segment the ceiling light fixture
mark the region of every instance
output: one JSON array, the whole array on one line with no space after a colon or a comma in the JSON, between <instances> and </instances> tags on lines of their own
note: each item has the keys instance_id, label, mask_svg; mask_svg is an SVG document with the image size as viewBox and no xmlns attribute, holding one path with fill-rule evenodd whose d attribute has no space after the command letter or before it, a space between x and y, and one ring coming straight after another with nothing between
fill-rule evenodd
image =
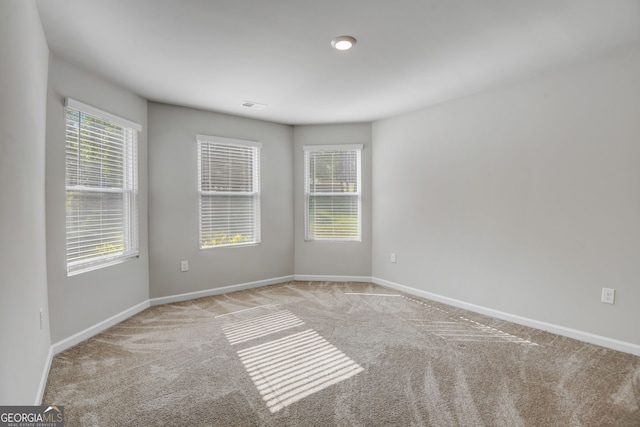
<instances>
[{"instance_id":1,"label":"ceiling light fixture","mask_svg":"<svg viewBox=\"0 0 640 427\"><path fill-rule=\"evenodd\" d=\"M341 36L334 38L331 42L332 47L333 47L338 50L348 50L352 48L356 43L356 39L354 37L348 36Z\"/></svg>"}]
</instances>

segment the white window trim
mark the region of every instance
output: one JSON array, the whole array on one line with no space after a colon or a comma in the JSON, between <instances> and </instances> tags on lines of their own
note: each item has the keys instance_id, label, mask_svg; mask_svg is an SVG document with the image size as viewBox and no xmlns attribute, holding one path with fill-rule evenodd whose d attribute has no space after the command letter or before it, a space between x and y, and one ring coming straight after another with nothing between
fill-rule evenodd
<instances>
[{"instance_id":1,"label":"white window trim","mask_svg":"<svg viewBox=\"0 0 640 427\"><path fill-rule=\"evenodd\" d=\"M132 166L133 177L134 181L129 189L109 188L102 188L81 185L65 186L65 192L72 191L107 193L130 194L130 210L131 216L127 218L130 222L123 230L124 235L133 233L133 237L125 237L125 241L133 242L134 246L129 252L121 255L108 254L103 256L97 256L88 261L84 260L69 262L67 259L66 266L67 276L72 276L121 263L133 258L139 258L139 226L138 179L138 135L136 135L136 142L133 148L136 152L132 154L136 162ZM65 121L67 116L67 107L121 127L131 129L137 133L142 132L142 126L137 123L76 100L72 98L65 98ZM67 172L66 160L65 162L65 180ZM65 219L67 214L65 211Z\"/></svg>"},{"instance_id":2,"label":"white window trim","mask_svg":"<svg viewBox=\"0 0 640 427\"><path fill-rule=\"evenodd\" d=\"M230 138L214 136L198 134L196 136L197 140L210 142L228 145L235 145L253 147L261 148L263 144L257 141L245 140Z\"/></svg>"},{"instance_id":3,"label":"white window trim","mask_svg":"<svg viewBox=\"0 0 640 427\"><path fill-rule=\"evenodd\" d=\"M139 132L142 132L142 127L139 123L126 119L81 102L71 98L65 98L65 107L70 107L76 110L78 110L108 122L124 127L131 128Z\"/></svg>"},{"instance_id":4,"label":"white window trim","mask_svg":"<svg viewBox=\"0 0 640 427\"><path fill-rule=\"evenodd\" d=\"M308 151L350 151L357 150L362 151L363 147L363 144L340 144L338 145L307 145L303 146L303 151L307 152Z\"/></svg>"},{"instance_id":5,"label":"white window trim","mask_svg":"<svg viewBox=\"0 0 640 427\"><path fill-rule=\"evenodd\" d=\"M304 240L308 242L362 242L362 172L361 174L363 144L340 144L338 145L307 145L303 146L304 174L304 228ZM314 151L357 151L357 163L358 191L353 193L322 193L322 195L331 196L340 196L353 197L357 196L358 206L358 238L338 238L334 237L328 238L309 237L309 198L311 194L309 190L308 173L307 152L312 152Z\"/></svg>"},{"instance_id":6,"label":"white window trim","mask_svg":"<svg viewBox=\"0 0 640 427\"><path fill-rule=\"evenodd\" d=\"M200 250L206 250L228 248L234 248L259 245L261 242L261 197L261 153L262 143L257 141L245 140L201 134L196 134L196 140L197 144L198 180L198 246ZM211 246L202 246L202 197L207 195L229 196L250 197L257 197L257 204L254 204L254 225L255 237L254 241L248 242ZM253 159L254 163L254 171L257 167L257 176L254 176L254 184L253 188L258 190L251 192L240 192L206 191L201 190L202 186L201 157L201 142L209 142L222 145L239 146L250 147L258 149L257 157Z\"/></svg>"}]
</instances>

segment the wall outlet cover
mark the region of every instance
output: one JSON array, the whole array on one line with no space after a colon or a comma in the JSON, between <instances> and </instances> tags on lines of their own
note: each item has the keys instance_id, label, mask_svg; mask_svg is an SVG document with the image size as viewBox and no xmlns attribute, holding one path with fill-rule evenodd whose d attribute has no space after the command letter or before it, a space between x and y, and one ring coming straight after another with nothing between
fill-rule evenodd
<instances>
[{"instance_id":1,"label":"wall outlet cover","mask_svg":"<svg viewBox=\"0 0 640 427\"><path fill-rule=\"evenodd\" d=\"M609 304L614 304L615 298L615 289L609 288L602 288L601 302Z\"/></svg>"}]
</instances>

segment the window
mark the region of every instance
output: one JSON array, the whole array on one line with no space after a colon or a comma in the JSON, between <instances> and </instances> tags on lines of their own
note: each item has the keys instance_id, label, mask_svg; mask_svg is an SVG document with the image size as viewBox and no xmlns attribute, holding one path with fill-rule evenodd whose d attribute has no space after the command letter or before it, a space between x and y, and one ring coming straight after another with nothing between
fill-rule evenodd
<instances>
[{"instance_id":1,"label":"window","mask_svg":"<svg viewBox=\"0 0 640 427\"><path fill-rule=\"evenodd\" d=\"M260 217L260 143L226 138L197 135L198 151L200 249L256 244L261 242Z\"/></svg>"},{"instance_id":2,"label":"window","mask_svg":"<svg viewBox=\"0 0 640 427\"><path fill-rule=\"evenodd\" d=\"M142 126L71 99L66 99L66 248L67 274L71 275L117 263L138 255L138 187L137 164L137 138Z\"/></svg>"},{"instance_id":3,"label":"window","mask_svg":"<svg viewBox=\"0 0 640 427\"><path fill-rule=\"evenodd\" d=\"M305 170L305 240L361 241L361 157L362 145L340 145L336 146L304 146Z\"/></svg>"}]
</instances>

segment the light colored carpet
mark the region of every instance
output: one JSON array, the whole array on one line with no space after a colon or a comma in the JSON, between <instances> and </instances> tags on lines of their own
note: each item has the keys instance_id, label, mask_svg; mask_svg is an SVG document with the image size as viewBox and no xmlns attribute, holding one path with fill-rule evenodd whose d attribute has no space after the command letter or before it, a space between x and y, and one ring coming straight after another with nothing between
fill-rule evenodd
<instances>
[{"instance_id":1,"label":"light colored carpet","mask_svg":"<svg viewBox=\"0 0 640 427\"><path fill-rule=\"evenodd\" d=\"M53 360L43 402L65 406L67 426L510 426L640 426L640 358L425 300L367 283L292 282L278 285L153 307L58 355Z\"/></svg>"}]
</instances>

